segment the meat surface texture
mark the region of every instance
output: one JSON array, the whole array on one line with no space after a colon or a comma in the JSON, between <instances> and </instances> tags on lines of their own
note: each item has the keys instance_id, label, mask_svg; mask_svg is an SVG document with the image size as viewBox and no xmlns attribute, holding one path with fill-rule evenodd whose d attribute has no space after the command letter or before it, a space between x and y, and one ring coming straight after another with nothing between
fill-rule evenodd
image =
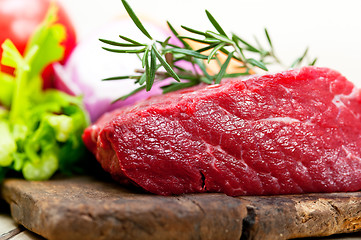
<instances>
[{"instance_id":1,"label":"meat surface texture","mask_svg":"<svg viewBox=\"0 0 361 240\"><path fill-rule=\"evenodd\" d=\"M136 105L120 109L105 115L96 123L85 131L83 137L85 143L94 154L104 169L120 182L132 182L150 192L163 195L203 192L221 192L231 196L250 195L292 194L296 193L354 191L361 189L361 92L350 82L337 72L327 68L305 67L300 69L260 76L254 76L247 79L224 79L222 84L201 86L151 98Z\"/></svg>"}]
</instances>

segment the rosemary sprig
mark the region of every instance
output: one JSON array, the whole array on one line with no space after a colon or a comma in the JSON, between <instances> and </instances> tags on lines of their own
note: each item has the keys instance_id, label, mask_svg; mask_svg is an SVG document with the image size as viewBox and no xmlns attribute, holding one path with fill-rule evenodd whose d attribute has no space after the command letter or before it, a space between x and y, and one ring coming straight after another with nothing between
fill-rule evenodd
<instances>
[{"instance_id":1,"label":"rosemary sprig","mask_svg":"<svg viewBox=\"0 0 361 240\"><path fill-rule=\"evenodd\" d=\"M126 0L121 0L127 12L139 30L148 38L150 42L144 43L119 35L124 42L120 42L104 39L100 39L100 41L111 47L102 47L108 51L118 53L136 54L142 62L142 66L143 70L137 70L135 75L120 76L108 78L103 80L107 81L111 80L134 79L136 84L140 85L138 88L126 95L121 97L116 100L123 100L141 90L145 89L150 91L155 81L159 81L170 77L177 81L162 87L164 93L190 87L201 83L212 84L219 84L223 78L236 77L253 74L260 70L268 71L268 65L275 64L284 65L275 54L274 45L266 28L264 31L268 44L267 48L263 47L257 39L255 39L256 45L250 43L232 32L229 37L219 23L207 9L206 14L208 19L216 31L201 31L185 26L180 26L185 30L194 36L181 36L169 22L167 22L169 28L173 34L180 42L182 46L180 46L169 43L171 36L163 41L155 40L146 29L140 20L136 15ZM232 60L238 63L239 72L230 74L227 74L227 68ZM293 63L291 67L299 66L306 58L308 53L308 47L300 58L299 56ZM209 62L216 61L220 66L218 73L211 74ZM190 70L181 68L176 64L180 61L188 61L194 68ZM198 42L203 46L195 50L187 41ZM227 56L225 61L221 62L220 54ZM315 59L308 65L314 65L317 59Z\"/></svg>"}]
</instances>

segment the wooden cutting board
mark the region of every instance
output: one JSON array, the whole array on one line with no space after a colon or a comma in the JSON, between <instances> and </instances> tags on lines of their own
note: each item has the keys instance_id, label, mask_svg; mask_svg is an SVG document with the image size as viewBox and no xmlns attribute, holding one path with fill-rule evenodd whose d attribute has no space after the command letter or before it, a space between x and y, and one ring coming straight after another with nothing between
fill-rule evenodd
<instances>
[{"instance_id":1,"label":"wooden cutting board","mask_svg":"<svg viewBox=\"0 0 361 240\"><path fill-rule=\"evenodd\" d=\"M109 180L100 180L85 176L80 177L62 178L41 182L31 182L18 179L6 179L1 186L2 197L10 204L11 214L15 221L32 231L48 239L54 240L89 239L106 240L117 239L168 239L285 239L316 236L326 236L331 234L352 232L361 230L361 192L349 193L315 194L259 197L230 197L223 194L191 194L167 197L152 195L135 188L125 188Z\"/></svg>"}]
</instances>

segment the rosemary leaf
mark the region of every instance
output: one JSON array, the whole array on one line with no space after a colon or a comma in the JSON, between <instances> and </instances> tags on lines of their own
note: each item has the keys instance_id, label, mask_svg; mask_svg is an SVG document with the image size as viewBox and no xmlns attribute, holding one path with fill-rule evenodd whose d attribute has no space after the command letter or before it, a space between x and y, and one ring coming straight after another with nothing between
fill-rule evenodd
<instances>
[{"instance_id":1,"label":"rosemary leaf","mask_svg":"<svg viewBox=\"0 0 361 240\"><path fill-rule=\"evenodd\" d=\"M235 50L239 55L239 57L236 57L233 53L233 58L238 61L242 63L244 66L245 64L245 60L244 60L245 58L243 53L243 49L239 46L238 42L234 42L234 43L233 47L234 46ZM230 53L229 51L224 48L221 48L220 51L227 55Z\"/></svg>"},{"instance_id":2,"label":"rosemary leaf","mask_svg":"<svg viewBox=\"0 0 361 240\"><path fill-rule=\"evenodd\" d=\"M175 70L176 69L179 71L187 73L189 73L187 72L191 73L191 71L185 69L185 68L175 65L173 66Z\"/></svg>"},{"instance_id":3,"label":"rosemary leaf","mask_svg":"<svg viewBox=\"0 0 361 240\"><path fill-rule=\"evenodd\" d=\"M238 36L239 35L233 34L232 36L232 40L233 38L235 42L239 41L243 43L247 48L248 50L253 52L260 53L261 51L249 43Z\"/></svg>"},{"instance_id":4,"label":"rosemary leaf","mask_svg":"<svg viewBox=\"0 0 361 240\"><path fill-rule=\"evenodd\" d=\"M206 69L206 67L203 61L202 61L198 59L193 60L195 61L195 62L199 67L204 75L209 81L211 83L213 82L213 78L209 75Z\"/></svg>"},{"instance_id":5,"label":"rosemary leaf","mask_svg":"<svg viewBox=\"0 0 361 240\"><path fill-rule=\"evenodd\" d=\"M266 37L271 48L272 49L273 49L273 45L270 37L267 29L266 28L264 29Z\"/></svg>"},{"instance_id":6,"label":"rosemary leaf","mask_svg":"<svg viewBox=\"0 0 361 240\"><path fill-rule=\"evenodd\" d=\"M227 37L223 35L218 34L211 31L206 31L206 34L209 36L214 38L218 40L229 44L233 44L233 41L231 40Z\"/></svg>"},{"instance_id":7,"label":"rosemary leaf","mask_svg":"<svg viewBox=\"0 0 361 240\"><path fill-rule=\"evenodd\" d=\"M213 84L213 81L205 77L200 77L200 81L207 84Z\"/></svg>"},{"instance_id":8,"label":"rosemary leaf","mask_svg":"<svg viewBox=\"0 0 361 240\"><path fill-rule=\"evenodd\" d=\"M181 78L179 79L186 80L197 81L197 83L199 79L197 78L198 77L192 74L183 74L181 75L177 75Z\"/></svg>"},{"instance_id":9,"label":"rosemary leaf","mask_svg":"<svg viewBox=\"0 0 361 240\"><path fill-rule=\"evenodd\" d=\"M308 48L306 48L302 56L296 59L291 66L291 68L293 68L300 64L306 56L308 52Z\"/></svg>"},{"instance_id":10,"label":"rosemary leaf","mask_svg":"<svg viewBox=\"0 0 361 240\"><path fill-rule=\"evenodd\" d=\"M259 50L260 50L261 54L265 52L266 52L262 46L260 42L256 36L254 36L254 39L257 45Z\"/></svg>"},{"instance_id":11,"label":"rosemary leaf","mask_svg":"<svg viewBox=\"0 0 361 240\"><path fill-rule=\"evenodd\" d=\"M308 65L310 66L314 66L316 63L318 59L316 58Z\"/></svg>"},{"instance_id":12,"label":"rosemary leaf","mask_svg":"<svg viewBox=\"0 0 361 240\"><path fill-rule=\"evenodd\" d=\"M225 45L225 43L221 43L219 44L213 48L213 49L209 55L208 58L208 64L216 54L217 53L219 49L223 48Z\"/></svg>"},{"instance_id":13,"label":"rosemary leaf","mask_svg":"<svg viewBox=\"0 0 361 240\"><path fill-rule=\"evenodd\" d=\"M141 76L138 82L139 85L143 85L146 81L146 73L144 72Z\"/></svg>"},{"instance_id":14,"label":"rosemary leaf","mask_svg":"<svg viewBox=\"0 0 361 240\"><path fill-rule=\"evenodd\" d=\"M206 36L206 33L205 33L201 31L196 30L182 25L181 27L186 30L192 33L199 35Z\"/></svg>"},{"instance_id":15,"label":"rosemary leaf","mask_svg":"<svg viewBox=\"0 0 361 240\"><path fill-rule=\"evenodd\" d=\"M176 45L172 44L168 42L166 47L162 48L165 49L169 47L178 48L183 48L183 47ZM165 41L161 41L157 40L155 42L162 45L164 42Z\"/></svg>"},{"instance_id":16,"label":"rosemary leaf","mask_svg":"<svg viewBox=\"0 0 361 240\"><path fill-rule=\"evenodd\" d=\"M223 64L215 80L215 84L219 84L224 76L226 72L226 70L229 64L234 52L230 52L226 60Z\"/></svg>"},{"instance_id":17,"label":"rosemary leaf","mask_svg":"<svg viewBox=\"0 0 361 240\"><path fill-rule=\"evenodd\" d=\"M126 76L119 76L113 77L102 79L102 81L108 81L119 80L130 79L134 76L128 75L124 75Z\"/></svg>"},{"instance_id":18,"label":"rosemary leaf","mask_svg":"<svg viewBox=\"0 0 361 240\"><path fill-rule=\"evenodd\" d=\"M148 54L145 58L145 75L146 91L150 91L150 90L152 86L150 76L151 78L151 71L149 63L149 52Z\"/></svg>"},{"instance_id":19,"label":"rosemary leaf","mask_svg":"<svg viewBox=\"0 0 361 240\"><path fill-rule=\"evenodd\" d=\"M120 38L126 41L134 44L137 45L141 46L145 44L142 44L125 36L121 35L119 35Z\"/></svg>"},{"instance_id":20,"label":"rosemary leaf","mask_svg":"<svg viewBox=\"0 0 361 240\"><path fill-rule=\"evenodd\" d=\"M214 48L215 47L219 44L218 42L216 43L214 43L210 45L196 50L196 51L201 53L202 52L207 51Z\"/></svg>"},{"instance_id":21,"label":"rosemary leaf","mask_svg":"<svg viewBox=\"0 0 361 240\"><path fill-rule=\"evenodd\" d=\"M217 39L212 39L214 38L210 39L211 38L199 39L195 38L186 36L181 36L178 38L183 39L187 39L197 42L207 44L219 43L220 41Z\"/></svg>"},{"instance_id":22,"label":"rosemary leaf","mask_svg":"<svg viewBox=\"0 0 361 240\"><path fill-rule=\"evenodd\" d=\"M151 58L150 65L150 71L149 75L150 73L149 79L150 81L149 86L150 84L149 89L147 87L147 91L149 91L153 85L155 77L156 67L157 67L156 64L156 56L154 50L154 48L152 48L150 54L150 60Z\"/></svg>"},{"instance_id":23,"label":"rosemary leaf","mask_svg":"<svg viewBox=\"0 0 361 240\"><path fill-rule=\"evenodd\" d=\"M170 37L166 37L168 38L161 44L162 48L166 48L166 46L167 46L169 41L171 38L171 36L168 36Z\"/></svg>"},{"instance_id":24,"label":"rosemary leaf","mask_svg":"<svg viewBox=\"0 0 361 240\"><path fill-rule=\"evenodd\" d=\"M163 52L169 53L167 52L173 53L177 53L184 54L188 56L190 56L202 59L206 59L209 58L205 55L199 53L199 52L192 50L185 49L179 48L168 48L170 49L165 49L165 51Z\"/></svg>"},{"instance_id":25,"label":"rosemary leaf","mask_svg":"<svg viewBox=\"0 0 361 240\"><path fill-rule=\"evenodd\" d=\"M210 21L215 28L221 35L226 36L227 36L225 32L219 24L211 14L209 11L205 10L207 16Z\"/></svg>"},{"instance_id":26,"label":"rosemary leaf","mask_svg":"<svg viewBox=\"0 0 361 240\"><path fill-rule=\"evenodd\" d=\"M103 49L111 52L120 53L140 53L145 51L146 49L147 48L137 49L126 50L122 49L112 49L104 47L102 47Z\"/></svg>"},{"instance_id":27,"label":"rosemary leaf","mask_svg":"<svg viewBox=\"0 0 361 240\"><path fill-rule=\"evenodd\" d=\"M126 0L122 0L123 5L125 8L127 12L135 24L142 33L151 40L153 40L153 39L143 25L130 6Z\"/></svg>"},{"instance_id":28,"label":"rosemary leaf","mask_svg":"<svg viewBox=\"0 0 361 240\"><path fill-rule=\"evenodd\" d=\"M188 88L194 86L198 84L198 82L194 81L190 81L188 82L184 82L172 83L168 85L161 87L163 91L163 94L182 89Z\"/></svg>"},{"instance_id":29,"label":"rosemary leaf","mask_svg":"<svg viewBox=\"0 0 361 240\"><path fill-rule=\"evenodd\" d=\"M220 60L218 55L214 55L216 56L214 57L219 67L223 66L222 65L222 64L221 60Z\"/></svg>"},{"instance_id":30,"label":"rosemary leaf","mask_svg":"<svg viewBox=\"0 0 361 240\"><path fill-rule=\"evenodd\" d=\"M138 43L140 44L136 44L132 43L131 44L127 43L121 43L109 40L101 39L98 40L100 41L107 44L114 46L127 47L136 47L143 46L145 45Z\"/></svg>"},{"instance_id":31,"label":"rosemary leaf","mask_svg":"<svg viewBox=\"0 0 361 240\"><path fill-rule=\"evenodd\" d=\"M163 59L161 55L155 47L154 48L154 52L156 56L160 62L161 64L165 69L176 81L180 82L180 80L178 76L165 60Z\"/></svg>"},{"instance_id":32,"label":"rosemary leaf","mask_svg":"<svg viewBox=\"0 0 361 240\"><path fill-rule=\"evenodd\" d=\"M178 33L175 29L170 23L170 22L167 21L167 24L169 28L172 32L181 42L185 48L190 49L191 49L190 45L185 41L183 39L179 38L179 34Z\"/></svg>"},{"instance_id":33,"label":"rosemary leaf","mask_svg":"<svg viewBox=\"0 0 361 240\"><path fill-rule=\"evenodd\" d=\"M149 47L147 47L141 60L142 60L142 68L145 68L146 62L146 60L148 56L149 51Z\"/></svg>"},{"instance_id":34,"label":"rosemary leaf","mask_svg":"<svg viewBox=\"0 0 361 240\"><path fill-rule=\"evenodd\" d=\"M252 58L248 58L250 59L247 59L247 62L254 66L255 66L266 71L268 71L268 70L264 63L263 63Z\"/></svg>"}]
</instances>

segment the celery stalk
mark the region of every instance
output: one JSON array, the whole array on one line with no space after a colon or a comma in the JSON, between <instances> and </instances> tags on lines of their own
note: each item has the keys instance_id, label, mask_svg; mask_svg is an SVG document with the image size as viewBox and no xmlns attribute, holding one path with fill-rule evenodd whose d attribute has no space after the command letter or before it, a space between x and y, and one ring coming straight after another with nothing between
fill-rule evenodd
<instances>
[{"instance_id":1,"label":"celery stalk","mask_svg":"<svg viewBox=\"0 0 361 240\"><path fill-rule=\"evenodd\" d=\"M61 42L65 39L65 27L56 23L56 5L51 5L48 14L43 22L34 33L28 43L24 56L22 56L9 38L2 44L3 54L0 63L15 68L15 78L0 72L0 82L2 86L0 92L0 179L9 170L21 172L26 180L41 180L48 179L58 170L68 173L76 162L84 156L85 148L81 142L81 135L84 129L89 123L88 117L80 97L71 96L57 90L42 90L42 82L41 73L44 68L51 63L62 59L64 52ZM73 156L66 157L63 152Z\"/></svg>"}]
</instances>

